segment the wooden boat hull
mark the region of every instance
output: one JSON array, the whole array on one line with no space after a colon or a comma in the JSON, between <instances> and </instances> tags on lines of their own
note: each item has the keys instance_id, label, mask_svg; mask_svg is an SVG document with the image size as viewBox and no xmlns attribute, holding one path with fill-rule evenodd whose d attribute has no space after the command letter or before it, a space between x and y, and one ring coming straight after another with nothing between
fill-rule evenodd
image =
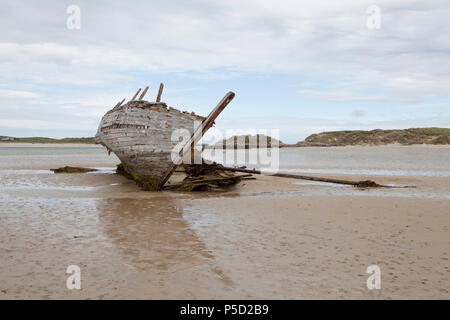
<instances>
[{"instance_id":1,"label":"wooden boat hull","mask_svg":"<svg viewBox=\"0 0 450 320\"><path fill-rule=\"evenodd\" d=\"M147 190L160 190L169 169L173 166L172 153L178 141L172 141L172 134L176 129L188 129L190 136L194 131L195 126L202 122L205 118L192 113L182 112L176 109L168 108L163 102L130 101L129 103L113 108L104 115L100 123L95 139L96 143L102 144L111 152L115 153L122 163L124 170L142 187Z\"/></svg>"}]
</instances>

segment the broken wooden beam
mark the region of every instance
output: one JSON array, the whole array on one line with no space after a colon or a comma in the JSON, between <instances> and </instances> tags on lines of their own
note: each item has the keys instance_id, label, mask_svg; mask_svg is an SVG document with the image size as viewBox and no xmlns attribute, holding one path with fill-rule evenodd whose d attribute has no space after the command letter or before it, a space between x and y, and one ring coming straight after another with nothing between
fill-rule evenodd
<instances>
[{"instance_id":1,"label":"broken wooden beam","mask_svg":"<svg viewBox=\"0 0 450 320\"><path fill-rule=\"evenodd\" d=\"M415 186L395 186L383 185L379 184L374 181L370 180L356 181L337 179L332 178L309 176L292 174L282 173L277 173L273 174L267 173L267 175L272 176L287 178L297 179L331 183L347 185L350 185L361 188L375 187L390 188L415 188ZM228 167L221 166L219 169L234 172L241 172L255 174L263 174L263 172L259 170L242 168Z\"/></svg>"},{"instance_id":2,"label":"broken wooden beam","mask_svg":"<svg viewBox=\"0 0 450 320\"><path fill-rule=\"evenodd\" d=\"M186 179L180 183L164 186L164 190L190 191L201 191L217 189L222 189L233 186L243 180L249 179L252 175L248 174L248 175L222 176L217 174L212 176L190 177Z\"/></svg>"},{"instance_id":3,"label":"broken wooden beam","mask_svg":"<svg viewBox=\"0 0 450 320\"><path fill-rule=\"evenodd\" d=\"M139 88L137 92L135 94L130 101L134 101L137 96L141 90L141 88Z\"/></svg>"},{"instance_id":4,"label":"broken wooden beam","mask_svg":"<svg viewBox=\"0 0 450 320\"><path fill-rule=\"evenodd\" d=\"M140 101L143 99L149 88L149 86L147 86L142 93L139 98Z\"/></svg>"},{"instance_id":5,"label":"broken wooden beam","mask_svg":"<svg viewBox=\"0 0 450 320\"><path fill-rule=\"evenodd\" d=\"M160 85L157 96L156 101L156 102L160 102L164 86L163 82L162 84L161 82Z\"/></svg>"},{"instance_id":6,"label":"broken wooden beam","mask_svg":"<svg viewBox=\"0 0 450 320\"><path fill-rule=\"evenodd\" d=\"M125 102L125 97L124 99L116 104L114 108L116 108L123 104L124 100Z\"/></svg>"}]
</instances>

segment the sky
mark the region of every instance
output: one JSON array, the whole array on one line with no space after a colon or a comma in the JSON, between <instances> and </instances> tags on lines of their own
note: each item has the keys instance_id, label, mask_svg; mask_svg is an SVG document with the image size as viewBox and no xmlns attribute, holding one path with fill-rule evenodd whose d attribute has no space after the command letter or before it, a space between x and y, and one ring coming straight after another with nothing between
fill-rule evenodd
<instances>
[{"instance_id":1,"label":"sky","mask_svg":"<svg viewBox=\"0 0 450 320\"><path fill-rule=\"evenodd\" d=\"M0 1L0 135L25 136L71 137L94 136L102 115L124 98L130 99L139 88L150 87L146 99L154 102L160 81L165 85L162 101L173 107L206 115L229 90L237 95L216 121L216 134L226 136L238 131L276 132L284 143L295 143L313 133L336 130L405 128L416 127L450 127L450 2L446 0L416 1L391 0L267 1L240 0L214 1L77 1ZM72 11L71 5L79 7L79 20L76 11Z\"/></svg>"}]
</instances>

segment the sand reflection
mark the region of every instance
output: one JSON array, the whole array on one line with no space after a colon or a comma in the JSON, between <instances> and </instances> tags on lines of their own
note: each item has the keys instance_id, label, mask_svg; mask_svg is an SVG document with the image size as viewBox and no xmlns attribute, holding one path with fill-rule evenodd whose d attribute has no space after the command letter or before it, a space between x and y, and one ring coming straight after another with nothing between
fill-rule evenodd
<instances>
[{"instance_id":1,"label":"sand reflection","mask_svg":"<svg viewBox=\"0 0 450 320\"><path fill-rule=\"evenodd\" d=\"M106 236L111 239L120 253L126 256L126 260L141 268L148 268L149 264L156 269L166 271L183 266L196 265L203 261L214 258L207 250L205 244L201 242L189 225L183 218L183 209L177 206L172 198L165 196L156 196L148 199L120 198L98 200L97 205L100 223Z\"/></svg>"}]
</instances>

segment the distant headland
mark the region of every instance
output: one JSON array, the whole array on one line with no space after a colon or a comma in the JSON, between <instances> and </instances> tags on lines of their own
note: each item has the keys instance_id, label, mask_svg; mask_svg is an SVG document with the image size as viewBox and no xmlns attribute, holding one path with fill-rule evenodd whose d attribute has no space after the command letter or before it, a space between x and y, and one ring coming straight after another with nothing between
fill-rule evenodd
<instances>
[{"instance_id":1,"label":"distant headland","mask_svg":"<svg viewBox=\"0 0 450 320\"><path fill-rule=\"evenodd\" d=\"M355 130L333 131L319 133L308 136L304 141L300 141L294 144L287 144L270 136L260 135L253 136L249 135L233 136L227 139L206 147L209 148L223 148L223 147L240 149L245 148L252 148L278 146L282 148L287 147L309 147L314 146L321 147L338 146L361 145L369 146L388 145L392 144L407 145L427 144L432 145L450 145L450 128L445 128L431 127L427 128L392 129L388 130L376 129L367 131L363 130ZM23 143L46 144L95 144L93 137L70 138L57 139L44 137L24 137L20 138L8 136L0 136L0 143Z\"/></svg>"},{"instance_id":2,"label":"distant headland","mask_svg":"<svg viewBox=\"0 0 450 320\"><path fill-rule=\"evenodd\" d=\"M294 146L337 146L360 145L387 145L391 144L410 145L422 144L441 145L446 145L450 144L450 128L440 128L432 127L430 128L421 128L399 129L386 130L378 129L367 131L360 130L348 131L336 131L324 132L308 136L304 141L299 142Z\"/></svg>"},{"instance_id":3,"label":"distant headland","mask_svg":"<svg viewBox=\"0 0 450 320\"><path fill-rule=\"evenodd\" d=\"M44 137L22 137L22 138L7 136L0 136L0 143L24 143L47 144L49 143L54 144L65 144L69 143L78 144L95 144L93 137L68 138L57 139Z\"/></svg>"}]
</instances>

